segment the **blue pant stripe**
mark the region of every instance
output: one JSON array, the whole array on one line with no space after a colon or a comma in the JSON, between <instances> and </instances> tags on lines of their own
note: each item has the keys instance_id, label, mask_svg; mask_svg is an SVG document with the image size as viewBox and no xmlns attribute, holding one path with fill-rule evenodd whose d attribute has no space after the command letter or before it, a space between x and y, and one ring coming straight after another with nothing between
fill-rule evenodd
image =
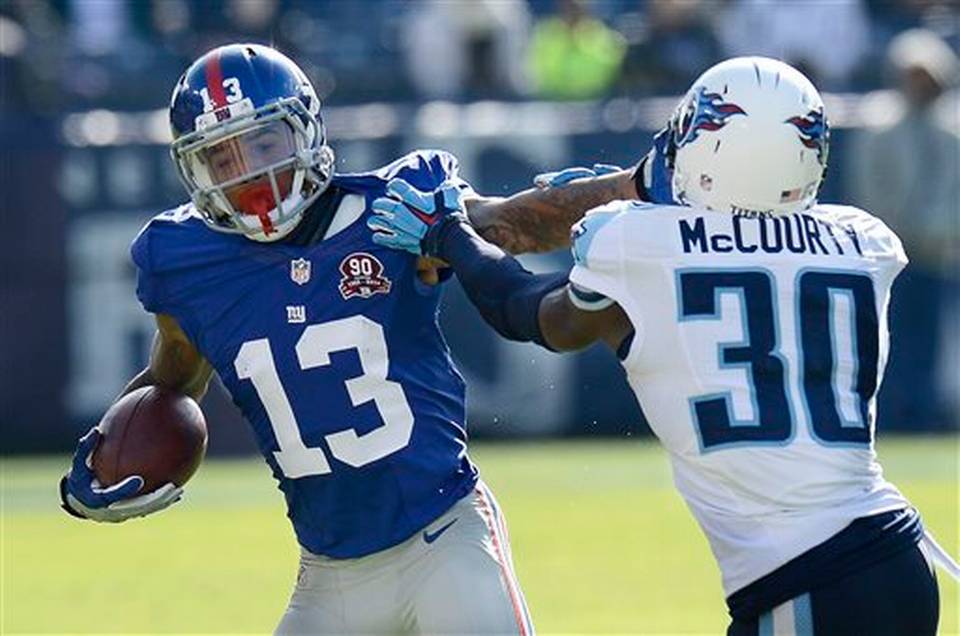
<instances>
[{"instance_id":1,"label":"blue pant stripe","mask_svg":"<svg viewBox=\"0 0 960 636\"><path fill-rule=\"evenodd\" d=\"M794 609L794 614L795 632L796 636L814 636L814 630L810 594L808 593L795 598L793 601Z\"/></svg>"},{"instance_id":2,"label":"blue pant stripe","mask_svg":"<svg viewBox=\"0 0 960 636\"><path fill-rule=\"evenodd\" d=\"M773 636L774 632L773 625L774 627L772 611L771 612L767 612L761 615L758 622L758 636Z\"/></svg>"}]
</instances>

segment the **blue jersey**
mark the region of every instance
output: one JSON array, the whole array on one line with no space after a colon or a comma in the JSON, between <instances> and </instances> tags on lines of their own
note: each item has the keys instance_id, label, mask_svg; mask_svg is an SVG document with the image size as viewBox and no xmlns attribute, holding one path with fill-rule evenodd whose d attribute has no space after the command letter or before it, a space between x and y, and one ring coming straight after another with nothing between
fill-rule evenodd
<instances>
[{"instance_id":1,"label":"blue jersey","mask_svg":"<svg viewBox=\"0 0 960 636\"><path fill-rule=\"evenodd\" d=\"M312 552L339 558L358 557L399 544L436 519L475 485L478 473L466 454L464 382L452 362L437 321L440 288L423 285L416 276L416 256L374 245L366 223L373 199L383 195L388 181L397 176L422 189L432 190L446 180L458 180L456 159L445 152L417 151L375 172L336 176L332 185L347 193L340 210L353 201L359 217L334 235L308 246L254 242L242 236L211 231L190 204L153 218L137 237L130 252L138 268L138 297L147 311L171 315L213 367L254 430L257 442L282 489L299 543Z\"/></svg>"}]
</instances>

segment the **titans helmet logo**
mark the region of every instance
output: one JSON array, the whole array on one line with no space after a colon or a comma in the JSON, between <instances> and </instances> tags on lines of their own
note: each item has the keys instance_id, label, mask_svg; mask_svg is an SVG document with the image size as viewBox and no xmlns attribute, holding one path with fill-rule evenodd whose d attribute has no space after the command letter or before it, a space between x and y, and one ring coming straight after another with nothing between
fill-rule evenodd
<instances>
[{"instance_id":1,"label":"titans helmet logo","mask_svg":"<svg viewBox=\"0 0 960 636\"><path fill-rule=\"evenodd\" d=\"M818 159L822 166L826 164L829 138L828 124L821 110L811 110L804 116L797 116L789 118L784 122L791 124L798 130L801 143L808 148L816 150Z\"/></svg>"},{"instance_id":2,"label":"titans helmet logo","mask_svg":"<svg viewBox=\"0 0 960 636\"><path fill-rule=\"evenodd\" d=\"M715 131L724 127L730 118L735 115L748 115L741 107L731 102L725 102L719 93L707 93L705 87L700 87L696 95L690 99L681 108L676 124L676 144L678 148L695 141L701 131Z\"/></svg>"}]
</instances>

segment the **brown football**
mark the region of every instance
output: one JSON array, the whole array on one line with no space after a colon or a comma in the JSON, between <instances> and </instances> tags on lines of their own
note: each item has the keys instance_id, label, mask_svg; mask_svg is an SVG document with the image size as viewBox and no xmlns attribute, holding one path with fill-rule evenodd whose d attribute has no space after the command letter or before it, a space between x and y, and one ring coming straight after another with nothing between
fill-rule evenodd
<instances>
[{"instance_id":1,"label":"brown football","mask_svg":"<svg viewBox=\"0 0 960 636\"><path fill-rule=\"evenodd\" d=\"M197 469L204 455L207 442L207 429L202 411L193 399L168 389L151 386L132 391L113 404L100 421L101 438L94 452L92 462L97 479L104 485L112 485L131 475L141 475L145 482L140 493L147 493L169 482L181 486L187 482Z\"/></svg>"}]
</instances>

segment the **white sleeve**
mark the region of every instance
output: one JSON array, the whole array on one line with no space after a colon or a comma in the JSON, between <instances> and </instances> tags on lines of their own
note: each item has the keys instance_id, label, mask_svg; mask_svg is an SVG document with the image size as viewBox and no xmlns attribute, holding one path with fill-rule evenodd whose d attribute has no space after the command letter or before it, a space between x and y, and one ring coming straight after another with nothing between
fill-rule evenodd
<instances>
[{"instance_id":1,"label":"white sleeve","mask_svg":"<svg viewBox=\"0 0 960 636\"><path fill-rule=\"evenodd\" d=\"M573 304L581 309L596 311L617 304L626 314L635 331L630 346L630 352L638 351L644 335L642 308L633 295L629 279L629 256L625 246L631 245L636 237L638 214L643 214L633 202L618 201L593 210L572 228L572 236L574 264L569 276L568 296ZM588 306L583 306L582 301L586 301Z\"/></svg>"},{"instance_id":2,"label":"white sleeve","mask_svg":"<svg viewBox=\"0 0 960 636\"><path fill-rule=\"evenodd\" d=\"M615 301L601 293L592 290L572 282L568 286L567 290L568 296L572 304L583 311L601 311L615 304Z\"/></svg>"},{"instance_id":3,"label":"white sleeve","mask_svg":"<svg viewBox=\"0 0 960 636\"><path fill-rule=\"evenodd\" d=\"M595 311L608 307L624 298L623 287L621 280L622 260L622 244L617 220L620 215L619 206L604 206L589 213L572 228L572 248L574 265L570 273L570 285L568 293L574 305L584 310Z\"/></svg>"},{"instance_id":4,"label":"white sleeve","mask_svg":"<svg viewBox=\"0 0 960 636\"><path fill-rule=\"evenodd\" d=\"M875 245L872 250L876 259L882 266L882 271L891 286L896 278L909 263L909 259L899 236L879 217L869 217L871 222L866 229Z\"/></svg>"},{"instance_id":5,"label":"white sleeve","mask_svg":"<svg viewBox=\"0 0 960 636\"><path fill-rule=\"evenodd\" d=\"M894 279L909 263L909 259L901 240L897 234L891 230L892 241L896 264L894 266Z\"/></svg>"}]
</instances>

